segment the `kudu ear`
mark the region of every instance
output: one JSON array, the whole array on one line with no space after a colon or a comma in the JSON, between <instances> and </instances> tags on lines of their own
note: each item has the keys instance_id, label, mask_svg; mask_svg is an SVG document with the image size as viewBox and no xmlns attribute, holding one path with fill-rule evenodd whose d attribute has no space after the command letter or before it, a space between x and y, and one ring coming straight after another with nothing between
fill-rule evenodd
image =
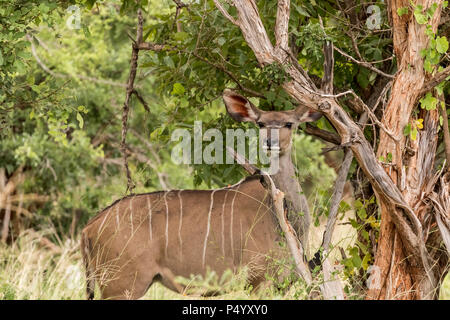
<instances>
[{"instance_id":1,"label":"kudu ear","mask_svg":"<svg viewBox=\"0 0 450 320\"><path fill-rule=\"evenodd\" d=\"M235 121L240 122L255 122L260 118L261 111L254 106L251 102L244 97L236 93L229 89L225 89L223 93L223 99L228 113Z\"/></svg>"},{"instance_id":2,"label":"kudu ear","mask_svg":"<svg viewBox=\"0 0 450 320\"><path fill-rule=\"evenodd\" d=\"M305 107L303 108L297 108L295 113L296 113L299 122L312 122L317 120L322 117L322 113L314 111L314 110Z\"/></svg>"}]
</instances>

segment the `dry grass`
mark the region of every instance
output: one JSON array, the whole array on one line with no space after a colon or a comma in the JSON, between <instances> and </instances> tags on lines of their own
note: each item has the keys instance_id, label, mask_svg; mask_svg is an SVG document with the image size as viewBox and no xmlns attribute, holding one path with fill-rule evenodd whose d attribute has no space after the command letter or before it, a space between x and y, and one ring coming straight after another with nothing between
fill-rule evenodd
<instances>
[{"instance_id":1,"label":"dry grass","mask_svg":"<svg viewBox=\"0 0 450 320\"><path fill-rule=\"evenodd\" d=\"M0 245L0 299L30 299L34 300L43 299L55 300L66 299L74 300L79 299L85 299L85 282L84 269L82 265L81 255L78 249L78 241L69 240L59 241L58 245L53 245L43 238L54 234L51 230L44 232L38 232L29 231L22 234L12 246ZM249 290L245 283L246 270L244 270L236 275L228 274L219 278L213 273L209 273L205 278L184 279L189 283L188 289L191 295L181 295L167 289L160 284L156 284L151 287L143 299L283 299L305 299L307 296L305 288L300 281L296 283L284 291L278 291L271 287L256 291ZM199 288L207 288L212 291L220 289L220 295L212 298L205 298L198 295ZM447 276L441 291L441 299L450 299L450 277Z\"/></svg>"}]
</instances>

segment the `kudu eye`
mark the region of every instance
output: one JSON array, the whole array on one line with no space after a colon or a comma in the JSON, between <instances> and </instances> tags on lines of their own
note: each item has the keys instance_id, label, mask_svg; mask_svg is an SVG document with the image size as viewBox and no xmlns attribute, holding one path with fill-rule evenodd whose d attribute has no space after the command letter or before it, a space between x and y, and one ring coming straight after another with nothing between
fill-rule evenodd
<instances>
[{"instance_id":1,"label":"kudu eye","mask_svg":"<svg viewBox=\"0 0 450 320\"><path fill-rule=\"evenodd\" d=\"M259 128L263 128L264 127L264 123L260 122L257 122L257 126L258 124Z\"/></svg>"},{"instance_id":2,"label":"kudu eye","mask_svg":"<svg viewBox=\"0 0 450 320\"><path fill-rule=\"evenodd\" d=\"M289 129L291 129L293 124L294 123L289 122L285 124L285 127Z\"/></svg>"}]
</instances>

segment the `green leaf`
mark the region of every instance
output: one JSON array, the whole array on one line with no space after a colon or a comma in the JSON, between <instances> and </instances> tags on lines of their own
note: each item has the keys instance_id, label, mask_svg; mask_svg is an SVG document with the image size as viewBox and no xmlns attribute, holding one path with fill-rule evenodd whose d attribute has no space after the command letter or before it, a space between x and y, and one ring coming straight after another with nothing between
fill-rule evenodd
<instances>
[{"instance_id":1,"label":"green leaf","mask_svg":"<svg viewBox=\"0 0 450 320\"><path fill-rule=\"evenodd\" d=\"M365 219L367 216L366 209L364 208L360 208L362 209L357 210L357 213L359 217L363 220L365 220Z\"/></svg>"},{"instance_id":2,"label":"green leaf","mask_svg":"<svg viewBox=\"0 0 450 320\"><path fill-rule=\"evenodd\" d=\"M88 26L87 25L83 25L83 31L86 38L87 36L87 38L91 36L91 34Z\"/></svg>"},{"instance_id":3,"label":"green leaf","mask_svg":"<svg viewBox=\"0 0 450 320\"><path fill-rule=\"evenodd\" d=\"M402 7L397 9L397 13L400 17L406 14L408 14L408 7Z\"/></svg>"},{"instance_id":4,"label":"green leaf","mask_svg":"<svg viewBox=\"0 0 450 320\"><path fill-rule=\"evenodd\" d=\"M189 34L185 32L176 32L174 35L174 39L178 41L182 41L182 42L189 38Z\"/></svg>"},{"instance_id":5,"label":"green leaf","mask_svg":"<svg viewBox=\"0 0 450 320\"><path fill-rule=\"evenodd\" d=\"M165 56L163 60L164 60L164 62L167 66L171 68L175 68L175 65L171 57L169 56Z\"/></svg>"},{"instance_id":6,"label":"green leaf","mask_svg":"<svg viewBox=\"0 0 450 320\"><path fill-rule=\"evenodd\" d=\"M367 88L370 82L369 78L370 74L370 72L366 69L360 69L360 70L357 76L357 81L360 86L364 89Z\"/></svg>"},{"instance_id":7,"label":"green leaf","mask_svg":"<svg viewBox=\"0 0 450 320\"><path fill-rule=\"evenodd\" d=\"M222 46L226 43L226 39L224 37L220 37L217 39L217 43L221 46Z\"/></svg>"},{"instance_id":8,"label":"green leaf","mask_svg":"<svg viewBox=\"0 0 450 320\"><path fill-rule=\"evenodd\" d=\"M366 253L364 257L362 263L362 268L365 270L367 270L369 266L369 263L371 259L371 257L370 253Z\"/></svg>"},{"instance_id":9,"label":"green leaf","mask_svg":"<svg viewBox=\"0 0 450 320\"><path fill-rule=\"evenodd\" d=\"M434 110L436 107L438 100L434 97L432 95L429 91L424 98L420 99L421 107L422 108L428 110Z\"/></svg>"},{"instance_id":10,"label":"green leaf","mask_svg":"<svg viewBox=\"0 0 450 320\"><path fill-rule=\"evenodd\" d=\"M79 123L80 130L81 129L82 129L84 125L84 121L83 118L79 112L77 112L77 116L76 117Z\"/></svg>"},{"instance_id":11,"label":"green leaf","mask_svg":"<svg viewBox=\"0 0 450 320\"><path fill-rule=\"evenodd\" d=\"M444 92L445 82L441 82L440 84L435 87L436 91L438 95L442 95Z\"/></svg>"},{"instance_id":12,"label":"green leaf","mask_svg":"<svg viewBox=\"0 0 450 320\"><path fill-rule=\"evenodd\" d=\"M411 139L415 141L417 138L417 132L418 132L417 128L413 128L411 132L411 136L410 134Z\"/></svg>"},{"instance_id":13,"label":"green leaf","mask_svg":"<svg viewBox=\"0 0 450 320\"><path fill-rule=\"evenodd\" d=\"M310 17L310 15L306 10L302 8L302 6L295 4L293 4L295 8L296 11L301 15L306 17Z\"/></svg>"},{"instance_id":14,"label":"green leaf","mask_svg":"<svg viewBox=\"0 0 450 320\"><path fill-rule=\"evenodd\" d=\"M176 83L173 85L173 89L171 93L173 95L183 95L185 93L185 89L181 83Z\"/></svg>"},{"instance_id":15,"label":"green leaf","mask_svg":"<svg viewBox=\"0 0 450 320\"><path fill-rule=\"evenodd\" d=\"M424 62L424 68L427 72L432 73L433 69L433 67L429 59L426 59Z\"/></svg>"},{"instance_id":16,"label":"green leaf","mask_svg":"<svg viewBox=\"0 0 450 320\"><path fill-rule=\"evenodd\" d=\"M443 54L446 53L449 47L449 44L445 36L441 36L443 37L437 37L436 42L436 49L439 53Z\"/></svg>"},{"instance_id":17,"label":"green leaf","mask_svg":"<svg viewBox=\"0 0 450 320\"><path fill-rule=\"evenodd\" d=\"M417 23L421 24L422 25L427 23L428 21L427 16L425 15L420 11L416 9L414 13L414 15L416 19Z\"/></svg>"},{"instance_id":18,"label":"green leaf","mask_svg":"<svg viewBox=\"0 0 450 320\"><path fill-rule=\"evenodd\" d=\"M387 162L391 163L392 161L392 157L393 159L392 153L389 152L387 155Z\"/></svg>"},{"instance_id":19,"label":"green leaf","mask_svg":"<svg viewBox=\"0 0 450 320\"><path fill-rule=\"evenodd\" d=\"M403 135L405 136L409 136L411 132L411 124L408 123L405 127L403 131Z\"/></svg>"}]
</instances>

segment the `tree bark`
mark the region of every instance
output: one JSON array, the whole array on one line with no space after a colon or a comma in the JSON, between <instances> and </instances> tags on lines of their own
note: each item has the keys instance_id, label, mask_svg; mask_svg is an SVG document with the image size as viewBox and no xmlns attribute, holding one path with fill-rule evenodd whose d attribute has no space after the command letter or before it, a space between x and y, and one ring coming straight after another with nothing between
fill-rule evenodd
<instances>
[{"instance_id":1,"label":"tree bark","mask_svg":"<svg viewBox=\"0 0 450 320\"><path fill-rule=\"evenodd\" d=\"M437 110L425 112L421 111L418 118L424 118L424 130L419 130L416 140L405 137L403 133L404 127L416 119L412 117L412 112L416 107L427 78L423 65L423 59L420 54L421 50L427 47L428 39L425 33L425 25L418 24L411 13L400 17L397 13L397 9L408 6L408 1L402 0L389 1L388 9L392 17L394 48L397 59L398 70L393 85L390 97L381 121L399 141L395 141L384 132L380 130L380 141L377 152L377 157L391 155L394 166L390 166L385 169L391 179L398 187L408 205L414 209L414 213L424 228L428 209L423 200L426 196L425 189L434 172L434 160L437 146L438 116ZM430 299L436 297L436 280L432 281L428 278L432 270L426 270L425 266L416 264L407 258L408 253L391 218L391 208L380 197L381 222L378 246L374 264L382 282L378 285L368 290L367 299ZM439 24L440 8L440 3L431 22L434 32ZM416 1L427 9L434 1Z\"/></svg>"}]
</instances>

